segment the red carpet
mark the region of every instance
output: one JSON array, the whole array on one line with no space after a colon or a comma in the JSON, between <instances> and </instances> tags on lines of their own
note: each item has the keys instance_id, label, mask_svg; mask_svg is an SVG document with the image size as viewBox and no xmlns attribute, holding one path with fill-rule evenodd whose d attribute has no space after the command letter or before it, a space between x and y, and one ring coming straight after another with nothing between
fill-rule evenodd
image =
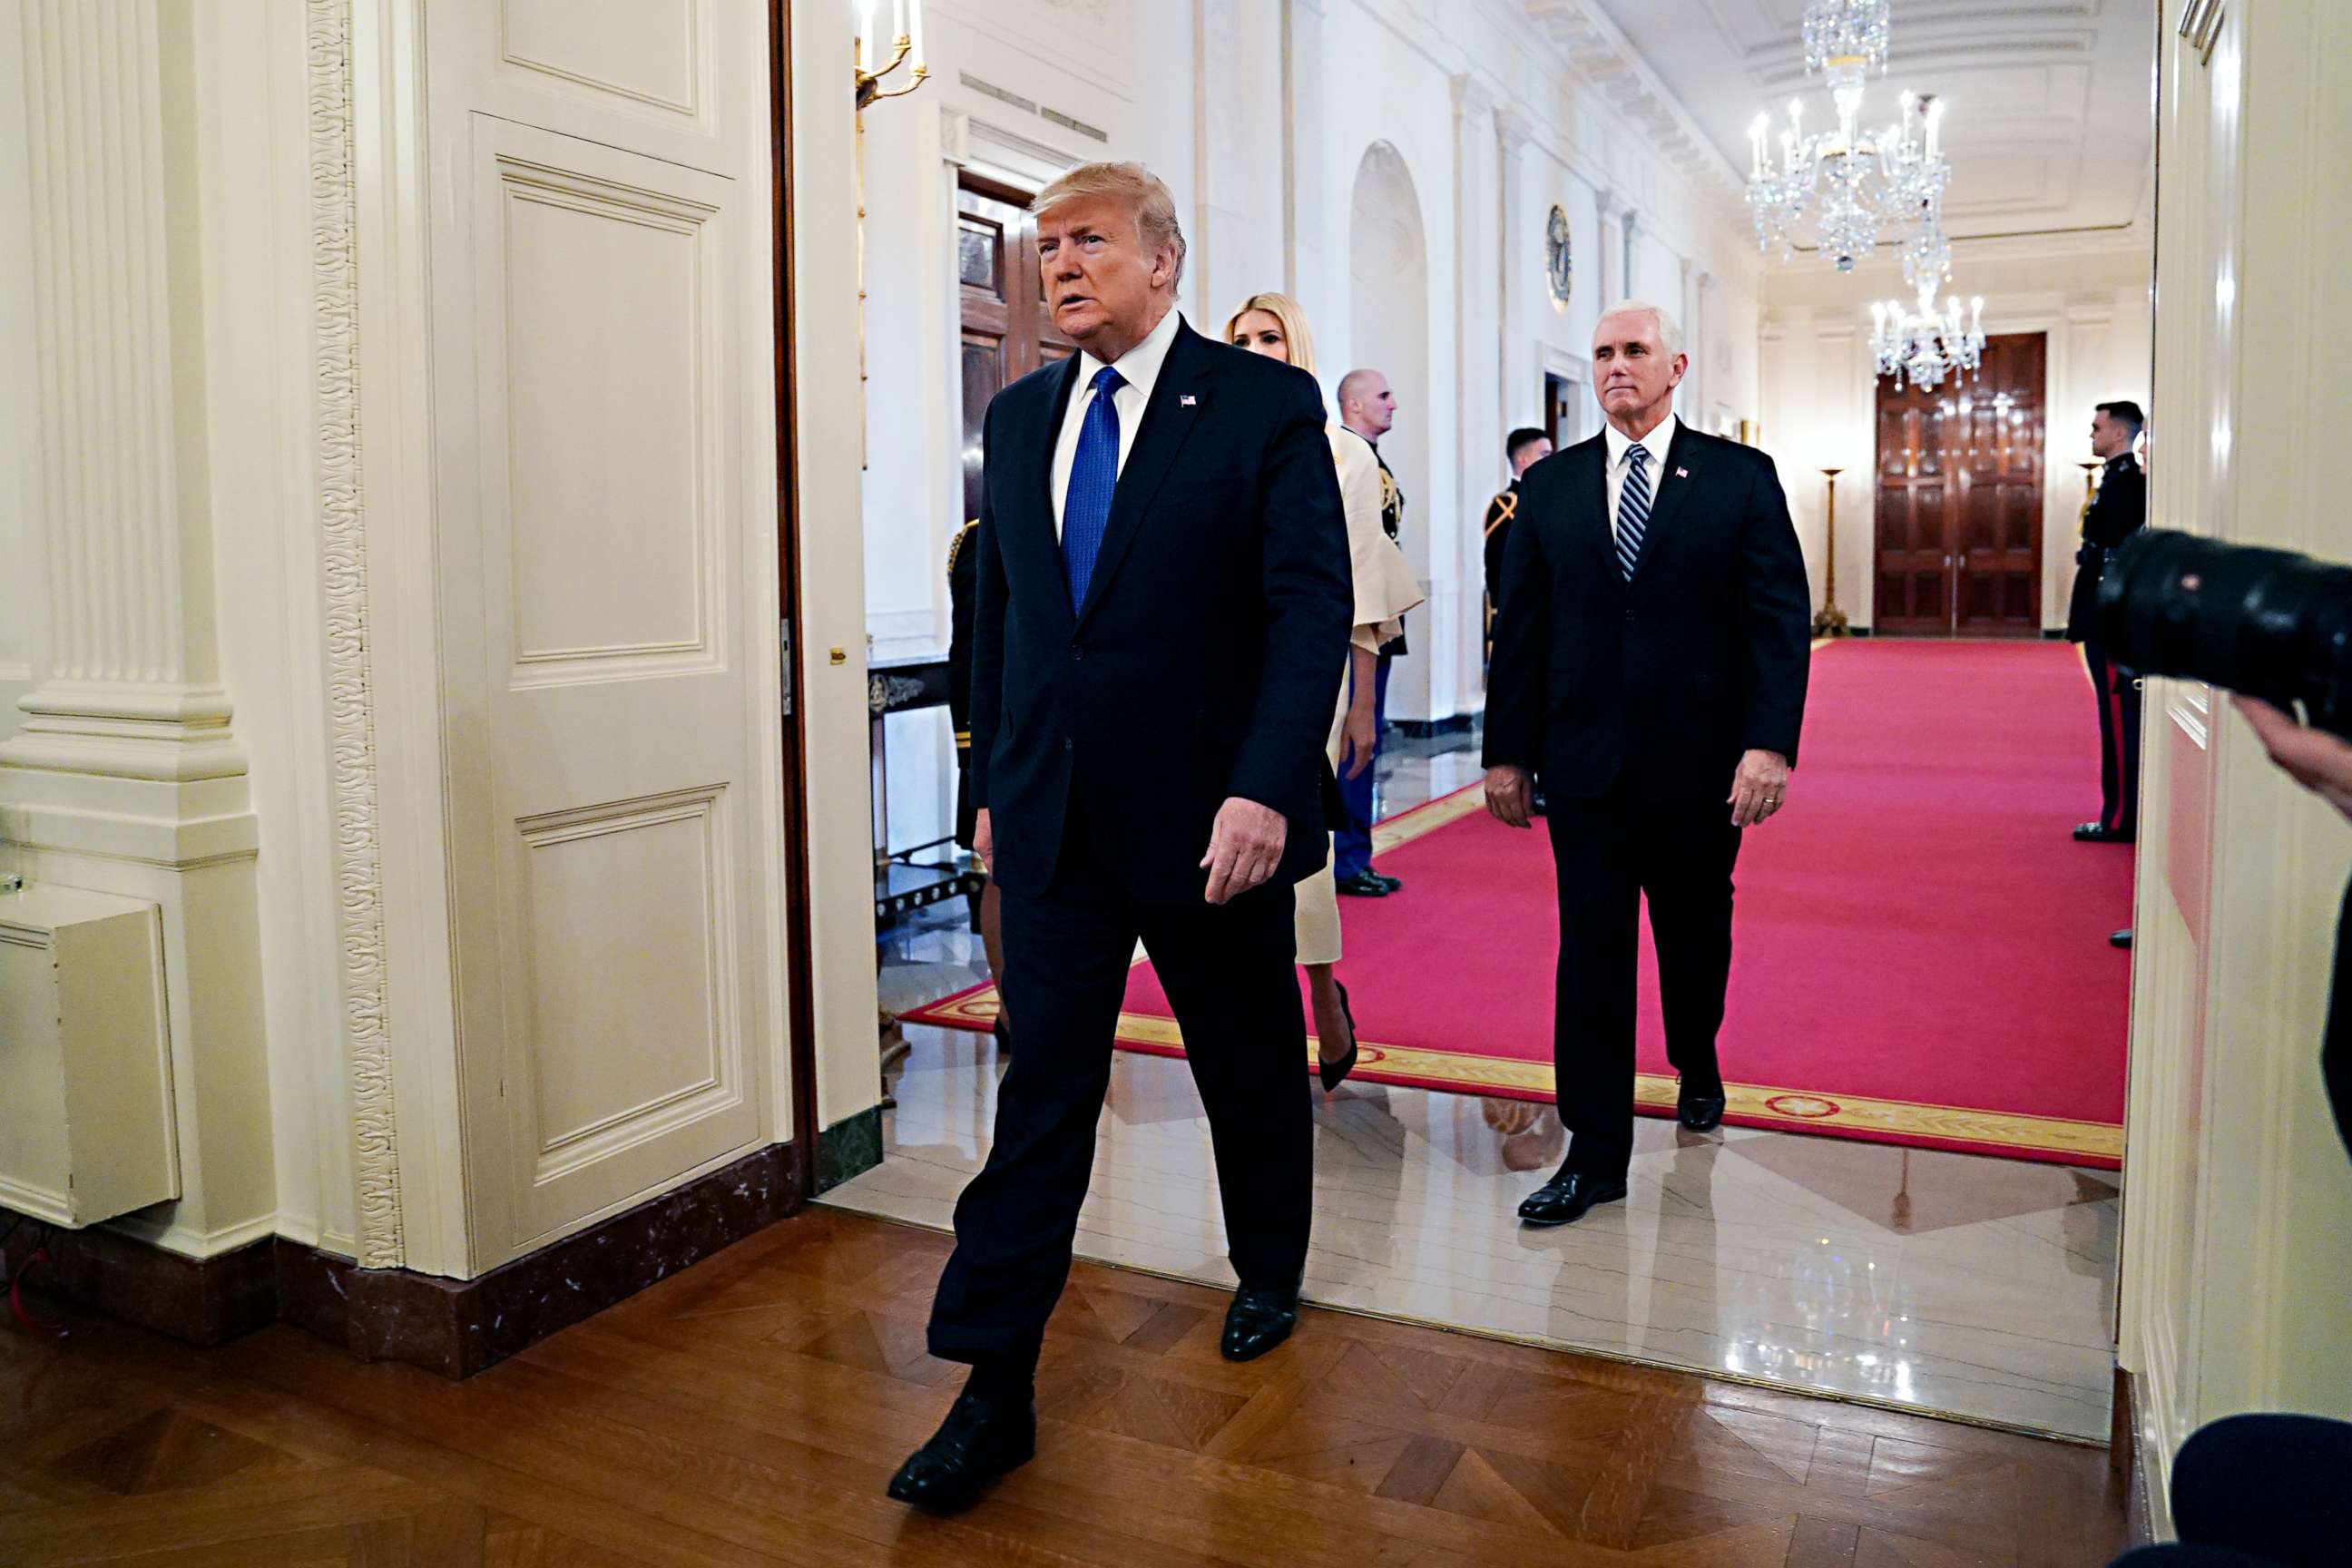
<instances>
[{"instance_id":1,"label":"red carpet","mask_svg":"<svg viewBox=\"0 0 2352 1568\"><path fill-rule=\"evenodd\" d=\"M2084 676L2074 648L2043 643L1868 642L1838 643L1816 653L1803 756L1783 815L1747 837L1737 873L1736 956L1721 1053L1734 1122L2113 1168L2120 1156L2129 961L2105 938L2130 920L2131 851L2071 842L2067 830L2098 808L2096 731ZM1544 834L1513 832L1486 816L1474 788L1381 824L1380 866L1409 885L1388 900L1343 900L1349 985L1365 1050L1358 1079L1549 1100L1552 969L1558 942L1551 864ZM1655 966L1643 933L1639 1110L1670 1116L1675 1097L1655 1005ZM1119 1044L1133 1050L1181 1051L1168 1006L1147 964L1131 980ZM980 987L908 1016L909 1020L983 1028L995 1013L992 987Z\"/></svg>"}]
</instances>

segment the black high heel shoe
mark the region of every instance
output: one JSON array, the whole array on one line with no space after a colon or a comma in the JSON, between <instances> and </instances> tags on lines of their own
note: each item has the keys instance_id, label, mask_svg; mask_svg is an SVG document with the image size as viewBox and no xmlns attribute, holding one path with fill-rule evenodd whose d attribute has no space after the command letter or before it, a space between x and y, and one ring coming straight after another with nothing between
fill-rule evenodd
<instances>
[{"instance_id":1,"label":"black high heel shoe","mask_svg":"<svg viewBox=\"0 0 2352 1568\"><path fill-rule=\"evenodd\" d=\"M1318 1068L1320 1081L1327 1093L1333 1092L1348 1077L1357 1063L1359 1057L1357 1028L1344 984L1334 981L1343 1016L1349 1025L1349 1045L1344 1056L1335 1061L1318 1060Z\"/></svg>"}]
</instances>

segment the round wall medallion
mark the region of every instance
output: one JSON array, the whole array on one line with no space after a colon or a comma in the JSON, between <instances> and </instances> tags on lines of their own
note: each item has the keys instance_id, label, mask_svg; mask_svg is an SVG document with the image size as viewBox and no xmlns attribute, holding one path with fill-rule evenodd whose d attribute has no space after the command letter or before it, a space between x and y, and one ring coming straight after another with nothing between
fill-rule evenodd
<instances>
[{"instance_id":1,"label":"round wall medallion","mask_svg":"<svg viewBox=\"0 0 2352 1568\"><path fill-rule=\"evenodd\" d=\"M1568 216L1561 205L1554 205L1550 210L1547 226L1547 279L1549 296L1555 311L1565 312L1570 297L1573 273L1571 237Z\"/></svg>"}]
</instances>

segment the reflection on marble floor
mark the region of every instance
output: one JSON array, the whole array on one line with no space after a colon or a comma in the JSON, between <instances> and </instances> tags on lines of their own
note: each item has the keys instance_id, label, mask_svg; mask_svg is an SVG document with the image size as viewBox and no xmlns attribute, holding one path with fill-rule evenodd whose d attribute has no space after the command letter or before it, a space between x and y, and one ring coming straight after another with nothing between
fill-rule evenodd
<instances>
[{"instance_id":1,"label":"reflection on marble floor","mask_svg":"<svg viewBox=\"0 0 2352 1568\"><path fill-rule=\"evenodd\" d=\"M1564 1134L1550 1107L1381 1086L1349 1086L1318 1110L1316 1222L1305 1290L1317 1302L2094 1439L2107 1434L2117 1206L2113 1177L2058 1167L1747 1130L1693 1135L1663 1120L1642 1119L1628 1200L1556 1231L1523 1230L1512 1208L1558 1163ZM1230 1287L1204 1119L1181 1061L1120 1053L1077 1243L1081 1256ZM827 1194L826 1204L945 1228L959 1190L985 1157L1000 1066L987 1037L916 1026L886 1118L884 1163Z\"/></svg>"},{"instance_id":2,"label":"reflection on marble floor","mask_svg":"<svg viewBox=\"0 0 2352 1568\"><path fill-rule=\"evenodd\" d=\"M2069 1168L1736 1128L1696 1136L1664 1120L1639 1118L1630 1198L1557 1231L1523 1230L1514 1207L1561 1159L1565 1133L1550 1106L1351 1083L1317 1109L1316 1223L1305 1292L1315 1302L2096 1440L2108 1433L2119 1207L2115 1176ZM1205 1122L1183 1062L1119 1053L1076 1247L1083 1257L1230 1286ZM826 1194L824 1203L944 1229L960 1189L985 1158L1001 1064L987 1036L909 1026L909 1050L890 1074L883 1164ZM987 977L978 939L964 931L961 904L922 913L883 939L882 1005L908 1008ZM1450 738L1407 743L1383 761L1384 816L1475 779L1475 748Z\"/></svg>"}]
</instances>

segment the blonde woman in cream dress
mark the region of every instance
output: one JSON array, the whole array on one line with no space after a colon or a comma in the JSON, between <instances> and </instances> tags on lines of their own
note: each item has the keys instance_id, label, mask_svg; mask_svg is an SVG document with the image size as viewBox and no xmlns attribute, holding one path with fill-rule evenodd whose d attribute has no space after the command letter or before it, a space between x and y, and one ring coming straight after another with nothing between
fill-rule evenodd
<instances>
[{"instance_id":1,"label":"blonde woman in cream dress","mask_svg":"<svg viewBox=\"0 0 2352 1568\"><path fill-rule=\"evenodd\" d=\"M1343 681L1325 749L1333 768L1353 776L1370 764L1373 753L1372 700L1377 648L1398 632L1397 619L1423 600L1408 563L1382 528L1381 473L1370 447L1333 421L1328 427L1345 508L1355 594L1355 611L1349 654L1354 679ZM1297 959L1308 975L1321 1080L1327 1090L1335 1089L1355 1065L1358 1054L1356 1029L1346 992L1333 972L1341 953L1341 930L1330 858L1321 871L1297 885L1295 925ZM1282 293L1261 293L1245 300L1228 321L1224 338L1235 346L1283 361L1315 374L1311 334L1297 301Z\"/></svg>"}]
</instances>

